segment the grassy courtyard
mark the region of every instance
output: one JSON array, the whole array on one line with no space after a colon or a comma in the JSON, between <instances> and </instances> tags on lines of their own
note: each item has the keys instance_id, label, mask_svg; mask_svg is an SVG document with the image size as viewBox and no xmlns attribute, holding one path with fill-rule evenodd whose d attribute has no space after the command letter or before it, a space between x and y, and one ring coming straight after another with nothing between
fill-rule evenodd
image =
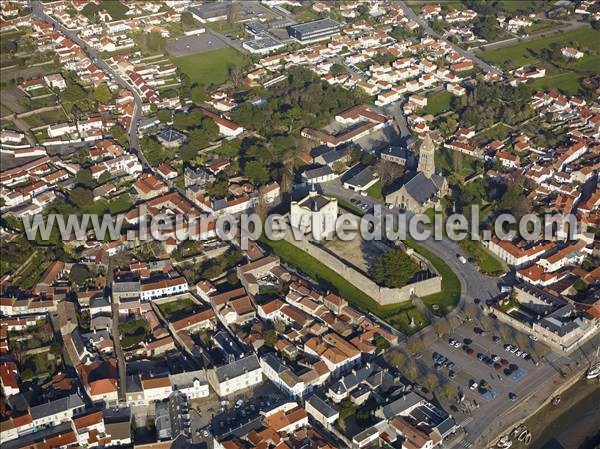
<instances>
[{"instance_id":1,"label":"grassy courtyard","mask_svg":"<svg viewBox=\"0 0 600 449\"><path fill-rule=\"evenodd\" d=\"M205 85L220 85L228 81L230 69L237 67L243 67L245 64L245 59L243 55L231 47L227 47L221 49L192 55L173 58L173 63L179 67L183 73L190 77L191 81Z\"/></svg>"},{"instance_id":2,"label":"grassy courtyard","mask_svg":"<svg viewBox=\"0 0 600 449\"><path fill-rule=\"evenodd\" d=\"M140 320L131 321L124 323L119 324L119 331L121 342L123 348L128 348L138 344L145 339L149 331L145 320L139 319Z\"/></svg>"},{"instance_id":3,"label":"grassy courtyard","mask_svg":"<svg viewBox=\"0 0 600 449\"><path fill-rule=\"evenodd\" d=\"M468 257L473 257L482 273L492 276L501 276L505 271L503 263L493 254L484 247L481 243L466 239L460 242L459 245Z\"/></svg>"},{"instance_id":4,"label":"grassy courtyard","mask_svg":"<svg viewBox=\"0 0 600 449\"><path fill-rule=\"evenodd\" d=\"M407 236L406 244L431 262L435 268L442 277L442 292L422 297L421 300L432 310L435 315L443 316L457 305L460 299L461 291L460 281L449 266L439 257L423 247L411 238ZM438 306L436 310L433 306Z\"/></svg>"},{"instance_id":5,"label":"grassy courtyard","mask_svg":"<svg viewBox=\"0 0 600 449\"><path fill-rule=\"evenodd\" d=\"M427 106L421 111L425 114L431 114L435 116L439 114L451 110L451 100L453 96L450 92L446 91L440 91L442 92L437 92L427 95Z\"/></svg>"},{"instance_id":6,"label":"grassy courtyard","mask_svg":"<svg viewBox=\"0 0 600 449\"><path fill-rule=\"evenodd\" d=\"M378 181L366 190L369 196L378 200L383 201L384 197L382 189L383 189L383 185L381 181Z\"/></svg>"},{"instance_id":7,"label":"grassy courtyard","mask_svg":"<svg viewBox=\"0 0 600 449\"><path fill-rule=\"evenodd\" d=\"M193 310L196 304L192 299L188 297L160 304L157 305L159 309L167 321L172 321L177 320L177 319L186 315Z\"/></svg>"}]
</instances>

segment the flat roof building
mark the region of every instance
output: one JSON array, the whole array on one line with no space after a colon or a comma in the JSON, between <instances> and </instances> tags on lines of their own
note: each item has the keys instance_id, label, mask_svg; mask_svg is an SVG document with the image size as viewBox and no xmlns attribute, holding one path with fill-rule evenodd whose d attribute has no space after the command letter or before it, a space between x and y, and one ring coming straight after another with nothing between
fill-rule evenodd
<instances>
[{"instance_id":1,"label":"flat roof building","mask_svg":"<svg viewBox=\"0 0 600 449\"><path fill-rule=\"evenodd\" d=\"M306 43L326 39L340 32L340 24L332 19L326 18L309 22L293 25L287 27L288 33L290 37L301 43Z\"/></svg>"}]
</instances>

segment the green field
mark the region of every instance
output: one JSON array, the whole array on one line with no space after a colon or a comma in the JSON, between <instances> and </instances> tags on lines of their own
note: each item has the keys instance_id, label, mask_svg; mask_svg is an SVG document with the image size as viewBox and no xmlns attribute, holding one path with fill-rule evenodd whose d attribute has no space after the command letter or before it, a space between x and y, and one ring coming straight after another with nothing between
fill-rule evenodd
<instances>
[{"instance_id":1,"label":"green field","mask_svg":"<svg viewBox=\"0 0 600 449\"><path fill-rule=\"evenodd\" d=\"M230 68L237 67L243 67L245 63L243 55L231 47L227 47L218 50L186 56L173 58L173 62L194 82L205 85L220 85L228 81Z\"/></svg>"},{"instance_id":2,"label":"green field","mask_svg":"<svg viewBox=\"0 0 600 449\"><path fill-rule=\"evenodd\" d=\"M56 110L47 111L31 115L23 118L24 121L32 128L34 128L46 125L51 125L65 122L69 121L68 117L65 114L62 109L54 109Z\"/></svg>"},{"instance_id":3,"label":"green field","mask_svg":"<svg viewBox=\"0 0 600 449\"><path fill-rule=\"evenodd\" d=\"M500 7L505 11L511 13L521 10L532 11L536 9L536 3L539 4L536 0L499 0Z\"/></svg>"},{"instance_id":4,"label":"green field","mask_svg":"<svg viewBox=\"0 0 600 449\"><path fill-rule=\"evenodd\" d=\"M453 96L450 92L446 91L436 92L427 96L427 106L421 111L425 114L429 114L436 115L447 111L451 109L451 100Z\"/></svg>"},{"instance_id":5,"label":"green field","mask_svg":"<svg viewBox=\"0 0 600 449\"><path fill-rule=\"evenodd\" d=\"M580 77L574 72L565 72L548 76L535 80L531 85L535 87L536 90L560 89L563 93L573 95L579 91L579 81Z\"/></svg>"},{"instance_id":6,"label":"green field","mask_svg":"<svg viewBox=\"0 0 600 449\"><path fill-rule=\"evenodd\" d=\"M550 48L550 44L555 43L562 46L571 46L577 48L582 51L586 52L586 49L598 52L600 49L600 32L589 27L583 27L578 29L530 41L523 42L510 46L502 48L483 51L479 56L486 61L495 64L501 65L508 69L513 69L525 65L533 65L540 64L539 54L542 49L546 48ZM589 56L588 55L580 61L581 65Z\"/></svg>"},{"instance_id":7,"label":"green field","mask_svg":"<svg viewBox=\"0 0 600 449\"><path fill-rule=\"evenodd\" d=\"M405 243L412 248L418 253L429 260L442 277L442 291L438 293L421 298L422 302L430 308L435 315L443 316L455 307L459 303L461 292L461 287L459 279L448 265L439 257L423 247L411 238L407 237ZM438 310L434 310L433 305L439 306Z\"/></svg>"},{"instance_id":8,"label":"green field","mask_svg":"<svg viewBox=\"0 0 600 449\"><path fill-rule=\"evenodd\" d=\"M492 276L499 276L505 272L503 263L493 254L483 247L481 243L466 239L460 242L459 245L468 257L473 257L476 261L479 268L482 273Z\"/></svg>"},{"instance_id":9,"label":"green field","mask_svg":"<svg viewBox=\"0 0 600 449\"><path fill-rule=\"evenodd\" d=\"M378 200L383 201L384 197L382 191L383 186L381 182L382 181L378 181L369 188L367 190L368 195Z\"/></svg>"}]
</instances>

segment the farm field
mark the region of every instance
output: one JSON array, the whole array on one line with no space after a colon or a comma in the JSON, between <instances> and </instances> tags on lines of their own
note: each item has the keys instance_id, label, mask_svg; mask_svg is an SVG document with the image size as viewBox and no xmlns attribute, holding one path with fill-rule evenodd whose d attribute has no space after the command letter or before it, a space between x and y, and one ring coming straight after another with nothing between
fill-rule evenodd
<instances>
[{"instance_id":1,"label":"farm field","mask_svg":"<svg viewBox=\"0 0 600 449\"><path fill-rule=\"evenodd\" d=\"M583 27L569 32L520 43L507 47L483 51L479 56L486 61L490 63L499 65L509 69L513 69L525 65L535 65L541 63L540 55L540 51L545 48L550 48L551 44L555 43L561 46L571 46L577 48L585 53L586 49L598 51L600 48L600 32L589 27ZM580 60L577 64L587 64L586 59L595 57L588 55Z\"/></svg>"}]
</instances>

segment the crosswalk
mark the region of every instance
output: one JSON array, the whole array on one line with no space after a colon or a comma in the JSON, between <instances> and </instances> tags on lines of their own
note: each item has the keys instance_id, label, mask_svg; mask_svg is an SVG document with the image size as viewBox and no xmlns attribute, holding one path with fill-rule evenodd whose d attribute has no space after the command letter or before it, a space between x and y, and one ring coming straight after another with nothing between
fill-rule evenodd
<instances>
[{"instance_id":1,"label":"crosswalk","mask_svg":"<svg viewBox=\"0 0 600 449\"><path fill-rule=\"evenodd\" d=\"M457 447L458 448L470 449L473 445L474 444L467 440L463 440Z\"/></svg>"},{"instance_id":2,"label":"crosswalk","mask_svg":"<svg viewBox=\"0 0 600 449\"><path fill-rule=\"evenodd\" d=\"M471 416L467 418L460 423L459 422L459 426L464 428L467 425L471 422L473 421L473 417Z\"/></svg>"}]
</instances>

